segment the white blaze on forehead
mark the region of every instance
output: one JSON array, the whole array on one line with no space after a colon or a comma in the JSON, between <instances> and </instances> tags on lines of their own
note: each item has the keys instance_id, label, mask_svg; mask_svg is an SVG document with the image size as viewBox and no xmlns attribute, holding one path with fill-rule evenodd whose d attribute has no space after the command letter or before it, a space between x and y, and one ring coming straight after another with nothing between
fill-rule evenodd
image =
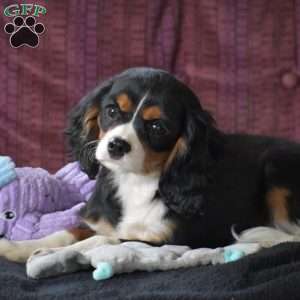
<instances>
[{"instance_id":1,"label":"white blaze on forehead","mask_svg":"<svg viewBox=\"0 0 300 300\"><path fill-rule=\"evenodd\" d=\"M132 119L130 123L133 123L137 116L139 112L147 97L149 93L149 91L146 92L146 93L140 101L134 114Z\"/></svg>"}]
</instances>

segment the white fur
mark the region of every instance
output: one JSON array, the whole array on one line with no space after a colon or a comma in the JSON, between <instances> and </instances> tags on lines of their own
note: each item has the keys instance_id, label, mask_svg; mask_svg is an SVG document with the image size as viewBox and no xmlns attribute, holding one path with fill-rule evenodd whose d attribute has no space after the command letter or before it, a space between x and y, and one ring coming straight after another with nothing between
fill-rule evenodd
<instances>
[{"instance_id":1,"label":"white fur","mask_svg":"<svg viewBox=\"0 0 300 300\"><path fill-rule=\"evenodd\" d=\"M118 238L129 239L133 238L148 241L155 241L163 237L167 237L171 234L170 230L170 221L164 219L167 209L163 202L157 199L153 199L158 188L159 174L155 173L146 175L142 175L131 173L114 173L114 181L118 189L117 194L121 202L123 215L117 229Z\"/></svg>"},{"instance_id":2,"label":"white fur","mask_svg":"<svg viewBox=\"0 0 300 300\"><path fill-rule=\"evenodd\" d=\"M117 195L120 200L122 207L122 218L117 228L116 236L123 239L134 239L148 241L160 241L170 237L173 224L169 221L164 219L167 209L163 202L157 199L153 199L158 188L158 183L160 174L155 173L144 175L143 170L145 155L144 149L134 129L133 124L137 116L147 97L148 93L146 93L140 102L130 122L118 126L113 129L108 131L98 145L96 152L96 158L105 166L112 171L114 184L118 187ZM125 154L122 158L117 160L110 158L108 151L108 143L116 137L121 138L129 143L131 147L131 151Z\"/></svg>"}]
</instances>

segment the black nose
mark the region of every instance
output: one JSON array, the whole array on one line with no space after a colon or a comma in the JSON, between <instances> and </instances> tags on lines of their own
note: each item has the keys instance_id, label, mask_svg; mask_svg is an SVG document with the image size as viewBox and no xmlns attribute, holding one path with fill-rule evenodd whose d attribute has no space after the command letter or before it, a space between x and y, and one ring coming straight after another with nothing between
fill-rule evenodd
<instances>
[{"instance_id":1,"label":"black nose","mask_svg":"<svg viewBox=\"0 0 300 300\"><path fill-rule=\"evenodd\" d=\"M124 140L120 138L115 138L109 142L108 145L108 151L112 159L119 159L127 153L130 152L131 148L130 144Z\"/></svg>"}]
</instances>

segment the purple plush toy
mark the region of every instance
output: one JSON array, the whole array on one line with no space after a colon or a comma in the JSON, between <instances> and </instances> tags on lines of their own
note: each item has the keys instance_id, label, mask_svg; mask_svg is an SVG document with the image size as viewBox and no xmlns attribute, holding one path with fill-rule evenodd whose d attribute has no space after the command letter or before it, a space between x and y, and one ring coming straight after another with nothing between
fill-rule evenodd
<instances>
[{"instance_id":1,"label":"purple plush toy","mask_svg":"<svg viewBox=\"0 0 300 300\"><path fill-rule=\"evenodd\" d=\"M4 185L0 190L0 236L12 240L23 240L40 238L56 231L71 228L79 225L80 219L78 216L78 212L88 199L95 185L95 181L88 178L86 174L81 171L77 162L66 165L54 175L49 174L46 170L39 168L31 168L27 167L14 169L17 177L10 182Z\"/></svg>"}]
</instances>

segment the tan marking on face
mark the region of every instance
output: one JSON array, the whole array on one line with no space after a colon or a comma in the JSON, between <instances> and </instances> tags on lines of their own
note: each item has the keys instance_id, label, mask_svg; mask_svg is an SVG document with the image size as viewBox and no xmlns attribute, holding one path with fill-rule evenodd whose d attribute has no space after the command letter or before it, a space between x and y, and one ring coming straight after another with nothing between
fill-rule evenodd
<instances>
[{"instance_id":1,"label":"tan marking on face","mask_svg":"<svg viewBox=\"0 0 300 300\"><path fill-rule=\"evenodd\" d=\"M144 166L144 172L146 173L150 173L156 171L161 171L162 169L166 169L170 166L176 155L182 155L186 150L186 145L183 139L184 138L179 138L176 143L174 147L171 151L157 152L156 152L144 145L143 145L145 153Z\"/></svg>"},{"instance_id":2,"label":"tan marking on face","mask_svg":"<svg viewBox=\"0 0 300 300\"><path fill-rule=\"evenodd\" d=\"M267 191L266 199L272 216L275 223L281 223L287 221L288 221L289 217L288 212L288 208L287 204L288 198L291 194L291 193L287 188L279 187L273 187L268 193Z\"/></svg>"},{"instance_id":3,"label":"tan marking on face","mask_svg":"<svg viewBox=\"0 0 300 300\"><path fill-rule=\"evenodd\" d=\"M177 141L167 160L164 166L164 170L165 169L169 168L171 164L175 158L175 157L179 155L183 155L187 150L187 146L183 138L181 136Z\"/></svg>"},{"instance_id":4,"label":"tan marking on face","mask_svg":"<svg viewBox=\"0 0 300 300\"><path fill-rule=\"evenodd\" d=\"M151 149L145 145L143 145L144 150L145 154L143 169L145 173L149 173L157 171L161 171L165 163L168 158L169 154L169 152L156 152Z\"/></svg>"},{"instance_id":5,"label":"tan marking on face","mask_svg":"<svg viewBox=\"0 0 300 300\"><path fill-rule=\"evenodd\" d=\"M95 233L94 231L89 229L88 229L77 228L68 230L74 237L77 240L75 241L80 241L88 238L95 235Z\"/></svg>"},{"instance_id":6,"label":"tan marking on face","mask_svg":"<svg viewBox=\"0 0 300 300\"><path fill-rule=\"evenodd\" d=\"M116 100L120 108L123 112L132 112L133 110L133 104L131 100L128 96L127 94L123 93L119 95Z\"/></svg>"},{"instance_id":7,"label":"tan marking on face","mask_svg":"<svg viewBox=\"0 0 300 300\"><path fill-rule=\"evenodd\" d=\"M151 107L146 107L142 112L142 118L145 120L149 120L160 119L162 114L161 109L160 110L159 106L149 106Z\"/></svg>"}]
</instances>

